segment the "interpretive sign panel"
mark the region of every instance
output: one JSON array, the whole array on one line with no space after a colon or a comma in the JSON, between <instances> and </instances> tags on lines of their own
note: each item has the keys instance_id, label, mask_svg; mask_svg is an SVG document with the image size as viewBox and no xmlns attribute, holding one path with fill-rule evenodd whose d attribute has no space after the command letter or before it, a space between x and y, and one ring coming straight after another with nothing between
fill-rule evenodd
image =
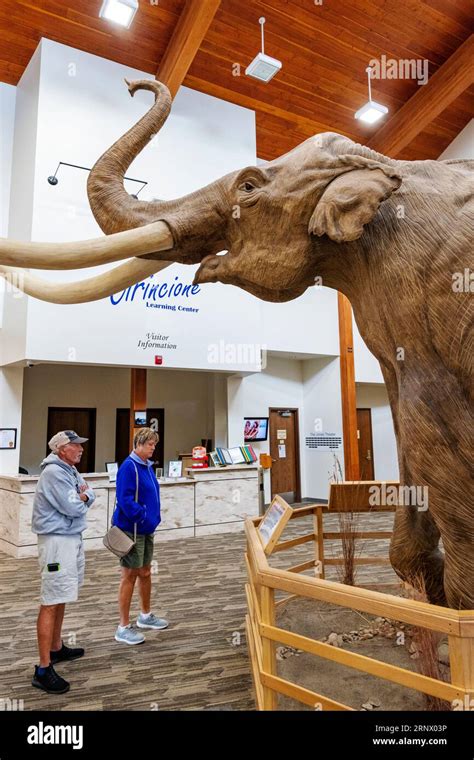
<instances>
[{"instance_id":1,"label":"interpretive sign panel","mask_svg":"<svg viewBox=\"0 0 474 760\"><path fill-rule=\"evenodd\" d=\"M287 502L277 494L273 499L258 527L258 532L262 542L265 553L270 555L278 541L281 534L292 514L293 510Z\"/></svg>"}]
</instances>

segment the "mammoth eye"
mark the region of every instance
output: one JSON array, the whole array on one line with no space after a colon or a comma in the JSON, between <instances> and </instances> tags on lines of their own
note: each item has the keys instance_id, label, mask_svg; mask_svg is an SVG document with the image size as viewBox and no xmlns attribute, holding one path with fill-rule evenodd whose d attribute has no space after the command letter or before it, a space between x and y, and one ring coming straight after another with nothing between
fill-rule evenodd
<instances>
[{"instance_id":1,"label":"mammoth eye","mask_svg":"<svg viewBox=\"0 0 474 760\"><path fill-rule=\"evenodd\" d=\"M251 182L247 181L240 186L240 189L244 190L246 192L250 192L255 189L255 187Z\"/></svg>"}]
</instances>

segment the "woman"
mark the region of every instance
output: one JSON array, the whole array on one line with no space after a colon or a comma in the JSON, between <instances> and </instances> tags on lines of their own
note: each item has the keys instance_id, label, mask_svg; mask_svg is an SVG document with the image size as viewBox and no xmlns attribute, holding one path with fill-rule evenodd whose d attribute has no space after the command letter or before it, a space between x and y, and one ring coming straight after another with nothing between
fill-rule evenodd
<instances>
[{"instance_id":1,"label":"woman","mask_svg":"<svg viewBox=\"0 0 474 760\"><path fill-rule=\"evenodd\" d=\"M160 521L160 502L159 485L153 470L153 463L149 458L153 454L158 438L157 433L150 428L143 428L134 435L133 450L120 467L117 474L117 502L111 522L133 538L136 525L136 544L130 552L120 560L122 572L119 594L120 623L115 634L115 641L131 645L143 643L146 639L141 632L131 626L129 618L131 602L136 579L138 580L141 610L136 623L139 628L159 630L168 627L168 621L157 617L150 612L151 580L151 563L153 555L154 532Z\"/></svg>"}]
</instances>

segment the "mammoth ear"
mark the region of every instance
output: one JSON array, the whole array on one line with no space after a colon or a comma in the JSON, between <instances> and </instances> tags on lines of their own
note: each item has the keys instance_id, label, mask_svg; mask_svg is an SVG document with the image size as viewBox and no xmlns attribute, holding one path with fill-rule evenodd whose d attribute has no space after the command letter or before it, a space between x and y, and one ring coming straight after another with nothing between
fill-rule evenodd
<instances>
[{"instance_id":1,"label":"mammoth ear","mask_svg":"<svg viewBox=\"0 0 474 760\"><path fill-rule=\"evenodd\" d=\"M378 168L371 168L355 169L337 177L327 186L315 208L309 222L309 233L321 236L326 234L333 240L337 242L354 241L362 235L365 225L373 219L381 203L389 197L401 185L401 179L393 172Z\"/></svg>"}]
</instances>

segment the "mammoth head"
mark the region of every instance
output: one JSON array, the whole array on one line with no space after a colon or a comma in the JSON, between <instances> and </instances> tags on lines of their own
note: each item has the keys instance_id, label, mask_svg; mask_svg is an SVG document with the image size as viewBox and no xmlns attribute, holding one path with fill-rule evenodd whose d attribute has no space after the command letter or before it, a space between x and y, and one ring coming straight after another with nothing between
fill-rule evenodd
<instances>
[{"instance_id":1,"label":"mammoth head","mask_svg":"<svg viewBox=\"0 0 474 760\"><path fill-rule=\"evenodd\" d=\"M313 282L317 267L316 252L329 244L316 239L324 236L337 243L356 241L363 233L365 225L373 220L380 206L401 184L401 180L391 165L356 153L345 153L348 148L370 152L335 133L327 133L309 139L288 154L264 166L246 168L238 173L224 190L227 196L228 217L226 225L227 256L206 256L196 275L196 282L225 282L240 286L267 300L288 300L300 294Z\"/></svg>"},{"instance_id":2,"label":"mammoth head","mask_svg":"<svg viewBox=\"0 0 474 760\"><path fill-rule=\"evenodd\" d=\"M168 116L171 101L167 87L153 80L127 83L132 96L137 89L149 89L155 94L155 102L150 111L99 159L89 175L88 192L92 213L108 238L71 244L22 244L0 241L0 264L18 264L40 268L69 268L84 267L135 256L132 260L96 278L78 284L53 286L27 275L25 291L40 298L66 303L102 298L174 262L200 265L195 277L195 283L222 282L237 285L266 300L283 301L299 296L314 281L321 252L358 239L378 212L379 207L401 184L393 161L335 133L324 133L309 139L281 158L261 166L253 166L231 173L202 189L175 201L140 201L126 193L123 183L125 172L133 160L159 130ZM12 271L9 266L1 266L0 273Z\"/></svg>"}]
</instances>

